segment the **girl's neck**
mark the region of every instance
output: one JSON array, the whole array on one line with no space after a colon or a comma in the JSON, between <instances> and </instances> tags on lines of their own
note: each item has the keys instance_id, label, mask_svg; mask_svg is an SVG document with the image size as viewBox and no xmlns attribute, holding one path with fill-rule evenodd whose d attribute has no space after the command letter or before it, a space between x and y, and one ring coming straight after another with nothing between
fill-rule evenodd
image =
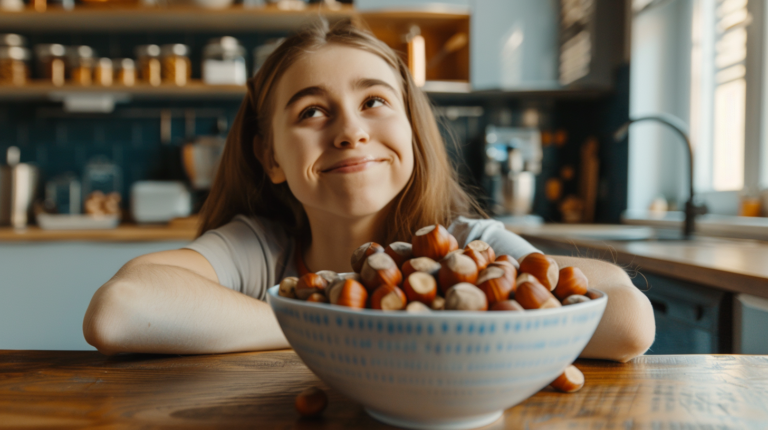
<instances>
[{"instance_id":1,"label":"girl's neck","mask_svg":"<svg viewBox=\"0 0 768 430\"><path fill-rule=\"evenodd\" d=\"M311 230L311 245L304 244L303 254L305 263L308 269L313 272L324 270L332 270L340 273L352 271L350 260L354 250L366 242L375 241L381 243L384 239L384 215L387 212L383 210L376 214L366 217L353 219L340 217L326 213L307 212Z\"/></svg>"}]
</instances>

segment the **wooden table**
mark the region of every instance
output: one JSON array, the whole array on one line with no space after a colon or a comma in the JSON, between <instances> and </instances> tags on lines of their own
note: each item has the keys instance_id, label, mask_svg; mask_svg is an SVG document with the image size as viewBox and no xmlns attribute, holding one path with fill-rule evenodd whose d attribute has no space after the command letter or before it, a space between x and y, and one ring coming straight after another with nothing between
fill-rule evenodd
<instances>
[{"instance_id":1,"label":"wooden table","mask_svg":"<svg viewBox=\"0 0 768 430\"><path fill-rule=\"evenodd\" d=\"M303 364L293 351L198 356L124 355L108 358L96 352L66 351L0 351L0 427L113 428L261 428L304 429L391 428L369 417L360 405L324 385ZM768 356L718 355L689 355L685 356L642 356L625 364L593 360L579 360L576 364L585 374L588 383L576 394L564 394L545 389L518 405L507 410L505 416L485 429L733 429L768 429ZM328 390L330 405L321 419L299 418L293 407L294 395L313 384Z\"/></svg>"}]
</instances>

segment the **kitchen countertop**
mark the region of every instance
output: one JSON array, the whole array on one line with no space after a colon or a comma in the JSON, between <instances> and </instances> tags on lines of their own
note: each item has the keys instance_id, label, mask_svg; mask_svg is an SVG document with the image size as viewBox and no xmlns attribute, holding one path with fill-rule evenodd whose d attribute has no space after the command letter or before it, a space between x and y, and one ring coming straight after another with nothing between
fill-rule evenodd
<instances>
[{"instance_id":1,"label":"kitchen countertop","mask_svg":"<svg viewBox=\"0 0 768 430\"><path fill-rule=\"evenodd\" d=\"M728 239L712 237L696 236L691 240L661 240L639 241L597 240L574 236L568 233L568 227L560 224L547 224L533 227L506 227L537 246L558 249L563 254L571 254L583 257L603 259L622 266L630 271L647 272L679 279L728 291L748 294L768 298L768 242L740 239ZM595 225L587 226L571 226L571 231L576 232L581 228L587 229Z\"/></svg>"},{"instance_id":2,"label":"kitchen countertop","mask_svg":"<svg viewBox=\"0 0 768 430\"><path fill-rule=\"evenodd\" d=\"M189 356L131 354L108 357L94 351L0 351L0 422L9 427L30 427L187 428L292 428L301 429L392 428L369 417L360 405L319 381L292 350ZM618 428L651 429L691 428L764 429L768 416L768 356L724 355L639 356L626 364L595 360L577 360L576 365L585 375L586 385L577 393L565 394L545 388L522 403L507 410L502 418L483 429L575 429ZM293 406L295 394L315 384L328 392L329 406L321 419L300 419Z\"/></svg>"},{"instance_id":3,"label":"kitchen countertop","mask_svg":"<svg viewBox=\"0 0 768 430\"><path fill-rule=\"evenodd\" d=\"M21 231L8 227L0 227L0 242L25 242L32 241L36 242L51 241L101 241L134 242L184 240L192 241L196 236L196 227L192 225L181 224L177 226L165 225L148 225L122 224L116 228L112 229L76 230L44 230L35 226L31 226Z\"/></svg>"}]
</instances>

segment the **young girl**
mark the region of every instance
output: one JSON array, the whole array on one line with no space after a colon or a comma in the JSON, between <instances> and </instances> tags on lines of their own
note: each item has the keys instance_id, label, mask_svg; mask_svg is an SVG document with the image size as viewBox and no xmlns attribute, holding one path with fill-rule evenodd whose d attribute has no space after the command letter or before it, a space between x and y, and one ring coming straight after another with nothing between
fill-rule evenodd
<instances>
[{"instance_id":1,"label":"young girl","mask_svg":"<svg viewBox=\"0 0 768 430\"><path fill-rule=\"evenodd\" d=\"M200 236L185 249L153 253L133 259L96 292L85 315L83 327L85 339L103 353L134 352L189 354L276 349L289 347L269 306L265 302L266 289L288 276L298 276L306 271L351 272L350 257L358 246L371 240L384 245L397 241L410 242L412 233L423 226L439 223L449 228L462 247L476 238L488 242L498 255L509 254L517 258L539 251L492 219L477 219L481 213L474 199L462 190L450 163L427 98L415 85L404 63L393 50L367 32L344 25L307 29L285 40L248 84L248 91L229 135L217 176L201 214ZM606 292L610 299L600 325L581 356L625 361L644 352L653 342L655 327L651 305L620 268L597 260L554 257L561 266L571 265L581 267L592 287Z\"/></svg>"}]
</instances>

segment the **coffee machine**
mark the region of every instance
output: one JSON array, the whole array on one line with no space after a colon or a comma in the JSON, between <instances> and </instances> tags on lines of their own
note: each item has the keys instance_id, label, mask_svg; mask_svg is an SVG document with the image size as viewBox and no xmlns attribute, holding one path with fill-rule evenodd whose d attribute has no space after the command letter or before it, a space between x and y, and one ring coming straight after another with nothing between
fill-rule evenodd
<instances>
[{"instance_id":1,"label":"coffee machine","mask_svg":"<svg viewBox=\"0 0 768 430\"><path fill-rule=\"evenodd\" d=\"M485 134L485 159L483 181L483 186L490 199L490 209L495 218L502 219L506 221L539 224L541 219L531 215L535 193L535 176L541 172L542 150L540 129L531 127L503 127L488 125Z\"/></svg>"}]
</instances>

